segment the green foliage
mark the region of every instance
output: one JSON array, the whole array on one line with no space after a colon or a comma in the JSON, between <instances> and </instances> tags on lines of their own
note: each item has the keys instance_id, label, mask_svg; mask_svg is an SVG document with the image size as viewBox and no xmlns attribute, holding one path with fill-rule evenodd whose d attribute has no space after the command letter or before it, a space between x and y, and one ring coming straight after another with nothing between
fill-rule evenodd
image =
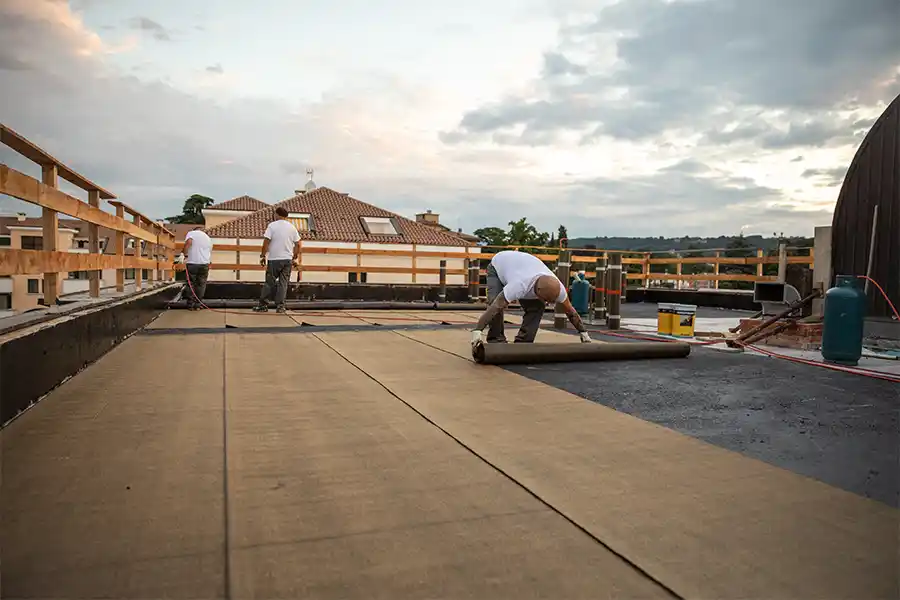
<instances>
[{"instance_id":1,"label":"green foliage","mask_svg":"<svg viewBox=\"0 0 900 600\"><path fill-rule=\"evenodd\" d=\"M478 229L473 232L473 235L477 236L481 241L488 245L495 246L502 246L507 244L507 232L500 228L496 227L487 227Z\"/></svg>"},{"instance_id":2,"label":"green foliage","mask_svg":"<svg viewBox=\"0 0 900 600\"><path fill-rule=\"evenodd\" d=\"M193 194L188 198L184 202L182 214L168 218L169 222L184 224L204 224L205 221L201 211L215 202L212 198L197 194Z\"/></svg>"}]
</instances>

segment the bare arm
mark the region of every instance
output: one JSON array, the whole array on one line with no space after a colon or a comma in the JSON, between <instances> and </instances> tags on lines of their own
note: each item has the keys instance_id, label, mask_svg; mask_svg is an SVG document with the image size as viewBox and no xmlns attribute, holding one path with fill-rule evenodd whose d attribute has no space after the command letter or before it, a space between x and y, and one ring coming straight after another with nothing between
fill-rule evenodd
<instances>
[{"instance_id":1,"label":"bare arm","mask_svg":"<svg viewBox=\"0 0 900 600\"><path fill-rule=\"evenodd\" d=\"M496 297L480 318L475 327L475 330L480 331L484 330L497 314L503 311L509 304L502 292L496 296Z\"/></svg>"},{"instance_id":2,"label":"bare arm","mask_svg":"<svg viewBox=\"0 0 900 600\"><path fill-rule=\"evenodd\" d=\"M183 250L183 254L186 260L189 250L192 245L192 238L187 238L184 245Z\"/></svg>"},{"instance_id":3,"label":"bare arm","mask_svg":"<svg viewBox=\"0 0 900 600\"><path fill-rule=\"evenodd\" d=\"M265 260L268 250L270 242L270 239L266 238L264 238L260 256L260 261L262 262Z\"/></svg>"},{"instance_id":4,"label":"bare arm","mask_svg":"<svg viewBox=\"0 0 900 600\"><path fill-rule=\"evenodd\" d=\"M294 245L293 250L293 254L292 261L296 263L298 261L300 252L300 241L298 240Z\"/></svg>"},{"instance_id":5,"label":"bare arm","mask_svg":"<svg viewBox=\"0 0 900 600\"><path fill-rule=\"evenodd\" d=\"M586 329L580 316L575 309L568 298L562 304L568 319L579 333L584 333Z\"/></svg>"}]
</instances>

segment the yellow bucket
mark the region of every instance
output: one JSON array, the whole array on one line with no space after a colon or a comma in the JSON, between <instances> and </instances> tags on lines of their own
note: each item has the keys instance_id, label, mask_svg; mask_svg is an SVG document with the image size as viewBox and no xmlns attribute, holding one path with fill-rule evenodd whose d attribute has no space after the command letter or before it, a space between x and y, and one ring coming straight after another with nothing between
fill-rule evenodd
<instances>
[{"instance_id":1,"label":"yellow bucket","mask_svg":"<svg viewBox=\"0 0 900 600\"><path fill-rule=\"evenodd\" d=\"M673 325L675 309L677 305L666 303L658 303L658 334L665 335L671 335L673 332Z\"/></svg>"},{"instance_id":2,"label":"yellow bucket","mask_svg":"<svg viewBox=\"0 0 900 600\"><path fill-rule=\"evenodd\" d=\"M675 310L672 316L672 335L680 337L692 337L694 336L697 305L690 305L678 304L674 306Z\"/></svg>"}]
</instances>

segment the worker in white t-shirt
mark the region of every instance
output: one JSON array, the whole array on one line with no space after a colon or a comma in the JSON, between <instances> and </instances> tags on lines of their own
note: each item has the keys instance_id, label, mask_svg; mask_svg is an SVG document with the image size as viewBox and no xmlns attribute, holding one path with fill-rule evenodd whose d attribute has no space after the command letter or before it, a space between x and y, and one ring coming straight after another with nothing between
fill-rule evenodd
<instances>
[{"instance_id":1,"label":"worker in white t-shirt","mask_svg":"<svg viewBox=\"0 0 900 600\"><path fill-rule=\"evenodd\" d=\"M266 267L266 277L259 303L253 310L260 312L268 311L268 300L274 289L276 308L277 312L286 312L285 303L291 272L291 267L298 264L300 235L295 226L287 220L289 213L285 208L278 206L275 211L277 219L269 224L264 234L264 240L259 262Z\"/></svg>"},{"instance_id":2,"label":"worker in white t-shirt","mask_svg":"<svg viewBox=\"0 0 900 600\"><path fill-rule=\"evenodd\" d=\"M187 305L190 310L198 310L204 297L208 278L212 247L212 242L209 236L199 226L186 234L183 252L185 259L185 271L190 284L185 291L187 298Z\"/></svg>"},{"instance_id":3,"label":"worker in white t-shirt","mask_svg":"<svg viewBox=\"0 0 900 600\"><path fill-rule=\"evenodd\" d=\"M487 341L505 343L503 311L511 302L518 301L525 313L515 343L530 343L534 341L540 325L546 303L561 303L568 318L580 334L582 342L591 342L590 338L579 315L567 297L566 288L542 261L531 254L515 251L502 251L494 255L487 269L488 308L482 315L472 333L472 346L484 342L483 331L490 324Z\"/></svg>"}]
</instances>

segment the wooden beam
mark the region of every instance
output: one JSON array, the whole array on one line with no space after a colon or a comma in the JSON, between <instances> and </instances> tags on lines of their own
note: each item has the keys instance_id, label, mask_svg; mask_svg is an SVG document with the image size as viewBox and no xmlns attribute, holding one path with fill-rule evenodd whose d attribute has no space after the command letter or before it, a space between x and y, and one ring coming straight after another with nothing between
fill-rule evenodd
<instances>
[{"instance_id":1,"label":"wooden beam","mask_svg":"<svg viewBox=\"0 0 900 600\"><path fill-rule=\"evenodd\" d=\"M26 275L46 273L58 274L79 271L86 271L106 269L149 268L157 266L154 261L133 256L120 256L52 251L24 250L15 249L0 249L0 276L15 275Z\"/></svg>"},{"instance_id":2,"label":"wooden beam","mask_svg":"<svg viewBox=\"0 0 900 600\"><path fill-rule=\"evenodd\" d=\"M145 240L156 239L152 234L119 217L115 216L32 178L3 164L0 164L0 194L5 194L36 205L41 206L86 222L118 231L122 231Z\"/></svg>"},{"instance_id":3,"label":"wooden beam","mask_svg":"<svg viewBox=\"0 0 900 600\"><path fill-rule=\"evenodd\" d=\"M116 231L115 238L116 247L115 250L116 256L119 260L123 260L125 256L124 252L125 246L125 236L122 230ZM116 288L117 292L124 292L125 278L124 267L116 267ZM120 206L116 208L117 214L117 218L124 220L124 208Z\"/></svg>"},{"instance_id":4,"label":"wooden beam","mask_svg":"<svg viewBox=\"0 0 900 600\"><path fill-rule=\"evenodd\" d=\"M8 127L0 123L0 142L14 150L21 155L40 165L54 165L57 169L58 176L85 191L96 191L102 199L114 199L116 196L72 170L45 151Z\"/></svg>"},{"instance_id":5,"label":"wooden beam","mask_svg":"<svg viewBox=\"0 0 900 600\"><path fill-rule=\"evenodd\" d=\"M141 272L144 270L139 268L135 270L135 291L140 291L142 288L143 273ZM140 258L143 254L142 241L138 239L134 241L135 247L134 251L135 255ZM132 213L134 223L137 227L141 228L142 219L140 215Z\"/></svg>"},{"instance_id":6,"label":"wooden beam","mask_svg":"<svg viewBox=\"0 0 900 600\"><path fill-rule=\"evenodd\" d=\"M88 227L89 237L89 253L93 255L99 254L99 225L89 223ZM102 271L96 270L92 270L89 274L89 295L93 298L98 298L100 293L100 287ZM89 204L93 207L99 209L100 199L100 195L98 190L91 190L88 194Z\"/></svg>"},{"instance_id":7,"label":"wooden beam","mask_svg":"<svg viewBox=\"0 0 900 600\"><path fill-rule=\"evenodd\" d=\"M42 211L42 248L47 251L54 252L58 251L59 242L58 225L58 213L54 210L44 207ZM56 304L59 296L59 272L44 271L44 287L43 296L45 305L52 306ZM43 164L42 169L42 183L50 188L58 188L58 172L56 164Z\"/></svg>"},{"instance_id":8,"label":"wooden beam","mask_svg":"<svg viewBox=\"0 0 900 600\"><path fill-rule=\"evenodd\" d=\"M414 255L421 258L455 258L464 259L472 256L464 252L444 252L420 251L415 253L409 250L388 250L372 249L338 248L308 247L301 244L301 254L349 255L378 256L386 256L409 257ZM262 245L249 245L242 243L240 245L234 244L214 244L213 251L230 252L234 251L247 252L261 252ZM176 242L175 247L178 252L183 250L184 242ZM557 256L552 258L556 260Z\"/></svg>"},{"instance_id":9,"label":"wooden beam","mask_svg":"<svg viewBox=\"0 0 900 600\"><path fill-rule=\"evenodd\" d=\"M408 267L390 267L372 266L360 267L354 266L304 265L300 265L304 272L308 271L321 272L339 272L343 273L354 272L361 268L366 272L373 273L388 273L411 274L411 269ZM210 270L231 270L264 271L266 267L256 264L211 263ZM428 269L418 269L418 273L440 275L440 268L430 268ZM446 273L449 275L464 275L467 273L465 269L447 269ZM175 270L184 271L184 264L175 265Z\"/></svg>"}]
</instances>

